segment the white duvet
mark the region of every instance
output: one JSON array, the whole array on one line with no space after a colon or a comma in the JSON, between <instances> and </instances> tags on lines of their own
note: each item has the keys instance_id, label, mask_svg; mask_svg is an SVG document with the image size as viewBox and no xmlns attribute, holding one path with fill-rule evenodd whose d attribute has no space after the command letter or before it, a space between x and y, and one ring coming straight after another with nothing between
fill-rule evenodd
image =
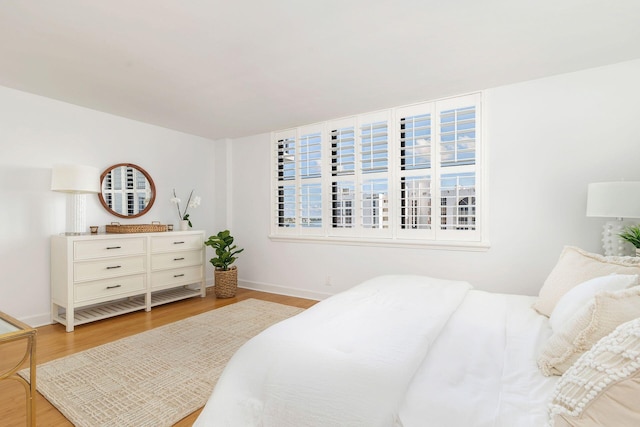
<instances>
[{"instance_id":1,"label":"white duvet","mask_svg":"<svg viewBox=\"0 0 640 427\"><path fill-rule=\"evenodd\" d=\"M299 315L273 326L246 343L231 359L195 426L263 427L398 426L409 427L544 426L547 402L554 382L538 373L534 363L538 345L549 336L548 320L530 309L532 298L512 295L498 295L472 290L468 283L442 280L419 276L384 276L371 280L317 304Z\"/></svg>"}]
</instances>

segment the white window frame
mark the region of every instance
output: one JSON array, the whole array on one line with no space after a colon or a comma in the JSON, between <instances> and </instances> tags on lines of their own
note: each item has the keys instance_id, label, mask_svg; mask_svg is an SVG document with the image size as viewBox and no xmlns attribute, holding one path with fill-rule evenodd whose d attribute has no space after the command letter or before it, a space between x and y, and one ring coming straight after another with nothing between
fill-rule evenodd
<instances>
[{"instance_id":1,"label":"white window frame","mask_svg":"<svg viewBox=\"0 0 640 427\"><path fill-rule=\"evenodd\" d=\"M272 177L271 198L272 202L270 239L290 241L314 241L323 243L429 247L468 250L485 250L489 247L487 220L487 192L485 187L487 142L484 136L483 124L486 115L482 107L483 93L479 92L461 96L388 109L280 131L272 132ZM299 145L300 136L314 132L320 133L323 146L321 163L323 172L315 182L320 182L322 190L322 227L302 227L300 211L300 191L304 181L311 181L301 178L298 167ZM443 166L441 161L440 126L440 112L471 105L475 106L475 162L468 165ZM407 117L413 117L427 113L431 116L431 167L403 170L401 166L400 119ZM296 142L296 178L285 183L289 185L295 181L296 212L295 225L291 227L278 226L279 213L278 186L284 183L278 180L278 141L284 138L293 138ZM402 177L421 177L430 176L431 217L429 226L417 228L402 228L401 217ZM459 187L455 190L464 192L454 208L454 212L465 212L468 208L470 215L475 214L475 229L442 229L441 224L441 185L443 176L467 171L475 175L474 187L470 189ZM388 149L386 171L367 173L360 166L362 151L360 129L364 124L386 120L388 133L387 145ZM368 178L387 178L387 211L386 226L375 228L363 227L362 216L363 212L362 185ZM351 127L354 129L355 161L355 173L345 175L332 173L332 131ZM332 191L334 182L351 182L355 191L351 205L355 227L333 227L334 203ZM461 205L465 190L476 202L471 209ZM465 145L457 143L456 149Z\"/></svg>"}]
</instances>

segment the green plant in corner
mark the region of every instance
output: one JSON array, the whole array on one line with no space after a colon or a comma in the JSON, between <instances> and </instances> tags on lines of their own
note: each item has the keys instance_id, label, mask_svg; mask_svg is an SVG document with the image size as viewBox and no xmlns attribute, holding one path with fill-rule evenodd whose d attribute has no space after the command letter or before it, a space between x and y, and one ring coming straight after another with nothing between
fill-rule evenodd
<instances>
[{"instance_id":1,"label":"green plant in corner","mask_svg":"<svg viewBox=\"0 0 640 427\"><path fill-rule=\"evenodd\" d=\"M205 245L212 247L215 251L216 256L210 259L211 264L218 270L227 271L237 258L236 255L242 252L245 249L238 248L233 244L234 239L229 230L219 231L216 235L210 236L207 241L204 242Z\"/></svg>"},{"instance_id":2,"label":"green plant in corner","mask_svg":"<svg viewBox=\"0 0 640 427\"><path fill-rule=\"evenodd\" d=\"M619 236L623 239L630 243L636 248L640 248L640 225L636 225L632 226L627 226Z\"/></svg>"}]
</instances>

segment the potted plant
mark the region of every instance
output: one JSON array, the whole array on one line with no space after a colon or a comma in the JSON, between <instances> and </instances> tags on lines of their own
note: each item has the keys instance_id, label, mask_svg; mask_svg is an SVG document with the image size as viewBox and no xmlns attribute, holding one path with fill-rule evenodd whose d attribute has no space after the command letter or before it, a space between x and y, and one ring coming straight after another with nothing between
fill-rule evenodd
<instances>
[{"instance_id":1,"label":"potted plant","mask_svg":"<svg viewBox=\"0 0 640 427\"><path fill-rule=\"evenodd\" d=\"M236 296L237 286L237 267L232 265L238 257L235 256L244 250L233 244L234 239L229 230L219 231L216 235L211 236L203 243L213 248L216 256L209 260L214 267L214 292L217 298L230 298Z\"/></svg>"},{"instance_id":2,"label":"potted plant","mask_svg":"<svg viewBox=\"0 0 640 427\"><path fill-rule=\"evenodd\" d=\"M180 219L180 231L186 231L193 226L190 219L190 215L188 212L188 208L195 208L199 206L201 202L201 198L198 196L193 197L194 190L192 190L190 194L183 212L181 211L180 207L181 199L177 197L175 189L173 189L173 195L174 197L169 200L175 204L177 209L178 215Z\"/></svg>"},{"instance_id":3,"label":"potted plant","mask_svg":"<svg viewBox=\"0 0 640 427\"><path fill-rule=\"evenodd\" d=\"M636 249L636 256L640 256L640 225L634 225L632 226L627 226L619 236L623 239L632 244Z\"/></svg>"}]
</instances>

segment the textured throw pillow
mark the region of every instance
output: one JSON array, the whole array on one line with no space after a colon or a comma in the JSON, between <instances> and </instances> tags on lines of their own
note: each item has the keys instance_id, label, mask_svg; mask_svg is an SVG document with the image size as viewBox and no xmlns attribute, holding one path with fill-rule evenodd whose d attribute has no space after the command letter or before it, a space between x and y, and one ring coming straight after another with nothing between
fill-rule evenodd
<instances>
[{"instance_id":1,"label":"textured throw pillow","mask_svg":"<svg viewBox=\"0 0 640 427\"><path fill-rule=\"evenodd\" d=\"M614 273L627 275L640 274L640 257L607 257L597 254L590 253L576 247L566 246L563 250L556 265L549 275L540 291L538 300L534 303L533 308L541 314L550 316L555 306L563 295L571 289L586 280Z\"/></svg>"},{"instance_id":2,"label":"textured throw pillow","mask_svg":"<svg viewBox=\"0 0 640 427\"><path fill-rule=\"evenodd\" d=\"M628 289L612 292L601 292L594 297L591 302L582 308L559 330L553 334L545 344L538 359L538 366L544 375L562 375L583 353L587 351L599 340L610 333L618 326L633 319L640 317L640 285Z\"/></svg>"},{"instance_id":3,"label":"textured throw pillow","mask_svg":"<svg viewBox=\"0 0 640 427\"><path fill-rule=\"evenodd\" d=\"M562 377L556 384L553 398L549 406L549 426L556 427L640 426L640 318L623 324L597 343L591 350L583 355Z\"/></svg>"},{"instance_id":4,"label":"textured throw pillow","mask_svg":"<svg viewBox=\"0 0 640 427\"><path fill-rule=\"evenodd\" d=\"M567 293L563 295L555 307L550 317L550 325L553 331L557 331L581 308L593 297L599 292L606 291L615 291L627 288L638 284L638 275L630 275L610 274L610 275L594 278L586 281L569 290Z\"/></svg>"}]
</instances>

